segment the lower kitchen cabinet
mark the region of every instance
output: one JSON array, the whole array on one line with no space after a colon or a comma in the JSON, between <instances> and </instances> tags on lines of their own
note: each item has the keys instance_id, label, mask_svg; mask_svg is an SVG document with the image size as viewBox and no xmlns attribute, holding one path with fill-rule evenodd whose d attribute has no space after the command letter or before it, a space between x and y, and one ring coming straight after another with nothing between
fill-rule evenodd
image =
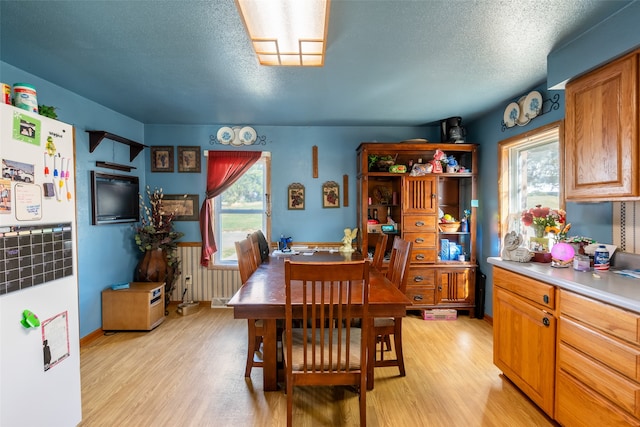
<instances>
[{"instance_id":1,"label":"lower kitchen cabinet","mask_svg":"<svg viewBox=\"0 0 640 427\"><path fill-rule=\"evenodd\" d=\"M558 339L556 420L566 426L581 425L640 426L640 315L561 289L559 302L560 312Z\"/></svg>"},{"instance_id":2,"label":"lower kitchen cabinet","mask_svg":"<svg viewBox=\"0 0 640 427\"><path fill-rule=\"evenodd\" d=\"M556 333L556 320L553 312L554 294L555 290L554 286L536 281L500 268L493 267L494 283L493 318L494 344L494 363L505 375L546 413L552 418L554 414L555 347Z\"/></svg>"},{"instance_id":3,"label":"lower kitchen cabinet","mask_svg":"<svg viewBox=\"0 0 640 427\"><path fill-rule=\"evenodd\" d=\"M519 388L548 415L563 426L640 426L640 313L629 311L499 267L493 266L494 288L493 324L494 334L494 364Z\"/></svg>"}]
</instances>

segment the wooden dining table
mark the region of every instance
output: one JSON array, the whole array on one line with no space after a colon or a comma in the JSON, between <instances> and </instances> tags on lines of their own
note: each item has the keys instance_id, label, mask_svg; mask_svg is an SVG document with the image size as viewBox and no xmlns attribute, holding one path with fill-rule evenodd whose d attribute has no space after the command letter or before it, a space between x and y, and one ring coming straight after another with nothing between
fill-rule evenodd
<instances>
[{"instance_id":1,"label":"wooden dining table","mask_svg":"<svg viewBox=\"0 0 640 427\"><path fill-rule=\"evenodd\" d=\"M277 320L285 318L285 284L284 259L288 258L297 262L338 262L364 259L359 252L345 253L337 252L313 252L312 256L301 253L290 255L271 255L268 261L262 263L226 305L233 307L235 319L262 319L264 323L263 350L263 391L278 391L277 342ZM370 284L369 303L370 325L369 330L373 335L373 317L406 317L406 310L411 301L379 271L370 268ZM373 388L373 377L375 350L375 338L372 334L368 339L369 347L368 352L367 389ZM301 302L293 300L294 305Z\"/></svg>"}]
</instances>

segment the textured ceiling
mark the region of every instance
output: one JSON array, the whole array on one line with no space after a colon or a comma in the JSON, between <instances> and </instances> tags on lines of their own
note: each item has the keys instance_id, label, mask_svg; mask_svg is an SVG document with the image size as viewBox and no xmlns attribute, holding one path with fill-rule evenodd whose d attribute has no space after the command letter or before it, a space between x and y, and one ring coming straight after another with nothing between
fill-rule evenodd
<instances>
[{"instance_id":1,"label":"textured ceiling","mask_svg":"<svg viewBox=\"0 0 640 427\"><path fill-rule=\"evenodd\" d=\"M418 126L458 114L468 121L545 81L547 54L627 5L630 1L600 0L479 0L475 1L433 0L332 0L325 66L320 68L266 67L258 64L233 0L127 1L0 1L0 60L147 124L356 125L374 126L401 125Z\"/></svg>"}]
</instances>

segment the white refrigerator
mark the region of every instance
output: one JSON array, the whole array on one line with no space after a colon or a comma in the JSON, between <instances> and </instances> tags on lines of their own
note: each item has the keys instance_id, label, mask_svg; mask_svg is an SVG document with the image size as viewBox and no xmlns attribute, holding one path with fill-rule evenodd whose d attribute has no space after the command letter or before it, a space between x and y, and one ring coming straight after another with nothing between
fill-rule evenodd
<instances>
[{"instance_id":1,"label":"white refrigerator","mask_svg":"<svg viewBox=\"0 0 640 427\"><path fill-rule=\"evenodd\" d=\"M82 420L81 407L77 260L74 142L74 131L71 125L4 104L0 104L0 160L3 166L0 181L0 426L75 426Z\"/></svg>"}]
</instances>

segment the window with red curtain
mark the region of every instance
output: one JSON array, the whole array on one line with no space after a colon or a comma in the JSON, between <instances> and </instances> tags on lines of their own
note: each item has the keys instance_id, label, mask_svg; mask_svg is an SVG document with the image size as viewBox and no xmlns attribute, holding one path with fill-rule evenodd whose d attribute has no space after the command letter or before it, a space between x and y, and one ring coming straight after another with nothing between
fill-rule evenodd
<instances>
[{"instance_id":1,"label":"window with red curtain","mask_svg":"<svg viewBox=\"0 0 640 427\"><path fill-rule=\"evenodd\" d=\"M207 267L211 259L211 255L217 251L214 234L211 225L211 205L208 200L214 198L222 193L232 185L260 158L262 153L259 151L209 151L207 163L207 180L206 199L201 207L199 220L202 239L201 265Z\"/></svg>"}]
</instances>

